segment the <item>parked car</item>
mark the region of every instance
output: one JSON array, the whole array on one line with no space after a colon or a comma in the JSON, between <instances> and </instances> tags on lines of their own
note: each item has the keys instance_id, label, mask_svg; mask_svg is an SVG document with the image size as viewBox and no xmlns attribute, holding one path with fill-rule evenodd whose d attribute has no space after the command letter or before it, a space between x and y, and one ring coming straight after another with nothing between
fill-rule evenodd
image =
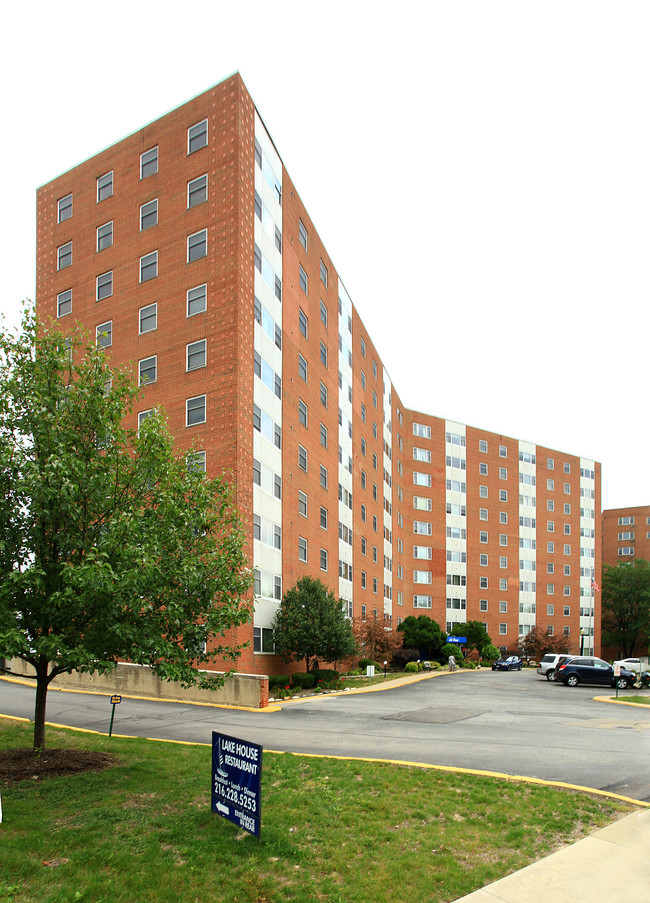
<instances>
[{"instance_id":1,"label":"parked car","mask_svg":"<svg viewBox=\"0 0 650 903\"><path fill-rule=\"evenodd\" d=\"M619 665L625 669L639 673L643 670L645 670L640 658L627 658L627 659L615 661L612 665Z\"/></svg>"},{"instance_id":2,"label":"parked car","mask_svg":"<svg viewBox=\"0 0 650 903\"><path fill-rule=\"evenodd\" d=\"M522 669L522 659L516 656L510 656L491 663L492 670L500 670L509 671Z\"/></svg>"},{"instance_id":3,"label":"parked car","mask_svg":"<svg viewBox=\"0 0 650 903\"><path fill-rule=\"evenodd\" d=\"M542 657L537 670L537 674L545 676L548 681L554 681L556 678L556 671L560 664L567 660L570 656L566 654L555 654L547 653Z\"/></svg>"},{"instance_id":4,"label":"parked car","mask_svg":"<svg viewBox=\"0 0 650 903\"><path fill-rule=\"evenodd\" d=\"M614 668L605 661L601 659L593 657L576 656L570 658L559 666L556 671L556 680L561 682L568 686L574 687L581 683L588 685L602 685L624 689L633 685L636 675L630 670L621 668L620 676L616 677L614 673Z\"/></svg>"}]
</instances>

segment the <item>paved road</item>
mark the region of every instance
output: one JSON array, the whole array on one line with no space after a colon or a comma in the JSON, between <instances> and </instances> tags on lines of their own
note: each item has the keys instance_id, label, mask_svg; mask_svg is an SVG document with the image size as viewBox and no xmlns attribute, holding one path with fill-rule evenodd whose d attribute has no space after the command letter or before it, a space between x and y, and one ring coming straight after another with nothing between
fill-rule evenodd
<instances>
[{"instance_id":1,"label":"paved road","mask_svg":"<svg viewBox=\"0 0 650 903\"><path fill-rule=\"evenodd\" d=\"M650 710L594 701L594 695L613 696L614 690L579 687L571 689L544 681L531 671L507 673L484 671L447 674L379 692L313 698L306 702L284 703L281 712L258 713L191 705L124 699L116 711L114 734L211 743L211 730L219 730L274 750L402 760L485 770L565 782L597 788L650 802ZM107 733L110 716L109 698L51 691L48 696L47 721ZM33 717L34 689L0 680L0 714Z\"/></svg>"}]
</instances>

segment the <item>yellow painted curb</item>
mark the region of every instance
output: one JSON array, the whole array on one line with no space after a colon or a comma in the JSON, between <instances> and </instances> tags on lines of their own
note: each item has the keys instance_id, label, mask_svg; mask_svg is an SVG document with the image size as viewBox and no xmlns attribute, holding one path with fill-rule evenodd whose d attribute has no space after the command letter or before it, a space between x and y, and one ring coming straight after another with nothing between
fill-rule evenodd
<instances>
[{"instance_id":1,"label":"yellow painted curb","mask_svg":"<svg viewBox=\"0 0 650 903\"><path fill-rule=\"evenodd\" d=\"M284 751L264 748L264 753L275 755L292 755L305 758L331 759L340 761L363 762L417 768L425 770L492 778L514 783L531 784L569 790L609 798L644 808L650 808L650 802L644 801L586 786L557 781L551 781L523 775L513 775L491 771L400 760L365 757L330 755L301 752L288 753ZM211 747L210 743L161 739L118 734L111 735L123 739L145 740L151 742L181 745ZM47 721L45 726L102 736L108 735L94 730L71 727ZM29 721L29 719L0 715L0 717L21 721Z\"/></svg>"},{"instance_id":2,"label":"yellow painted curb","mask_svg":"<svg viewBox=\"0 0 650 903\"><path fill-rule=\"evenodd\" d=\"M635 707L647 710L650 714L650 704L638 703L627 701L622 700L614 697L594 697L594 701L604 702L627 706Z\"/></svg>"}]
</instances>

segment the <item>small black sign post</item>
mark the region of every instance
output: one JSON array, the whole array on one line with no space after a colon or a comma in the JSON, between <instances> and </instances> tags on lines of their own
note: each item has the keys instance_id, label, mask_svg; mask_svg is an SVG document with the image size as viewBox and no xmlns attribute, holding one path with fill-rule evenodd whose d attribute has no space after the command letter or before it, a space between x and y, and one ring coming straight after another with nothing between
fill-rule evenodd
<instances>
[{"instance_id":1,"label":"small black sign post","mask_svg":"<svg viewBox=\"0 0 650 903\"><path fill-rule=\"evenodd\" d=\"M212 732L212 810L260 839L261 821L261 798L262 746L216 732Z\"/></svg>"},{"instance_id":2,"label":"small black sign post","mask_svg":"<svg viewBox=\"0 0 650 903\"><path fill-rule=\"evenodd\" d=\"M109 738L112 734L113 724L115 712L115 706L121 702L121 695L112 695L111 697L112 711L109 729Z\"/></svg>"}]
</instances>

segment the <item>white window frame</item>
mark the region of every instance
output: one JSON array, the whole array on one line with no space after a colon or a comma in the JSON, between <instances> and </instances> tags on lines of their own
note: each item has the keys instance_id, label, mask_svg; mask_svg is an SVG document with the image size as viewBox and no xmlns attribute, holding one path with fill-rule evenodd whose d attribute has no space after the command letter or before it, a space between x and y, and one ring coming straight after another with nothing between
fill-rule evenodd
<instances>
[{"instance_id":1,"label":"white window frame","mask_svg":"<svg viewBox=\"0 0 650 903\"><path fill-rule=\"evenodd\" d=\"M207 365L207 339L201 339L186 345L186 372L188 372L206 367ZM197 356L202 354L202 363L190 366L192 357ZM202 350L198 347L202 345Z\"/></svg>"},{"instance_id":2,"label":"white window frame","mask_svg":"<svg viewBox=\"0 0 650 903\"><path fill-rule=\"evenodd\" d=\"M141 335L157 330L157 303L154 303L139 309L139 334ZM149 328L143 329L143 321L146 319L150 319L153 317L154 321L154 325Z\"/></svg>"},{"instance_id":3,"label":"white window frame","mask_svg":"<svg viewBox=\"0 0 650 903\"><path fill-rule=\"evenodd\" d=\"M187 209L191 209L207 201L208 197L208 180L207 173L190 180L187 184ZM190 203L194 195L196 195L203 189L204 191L204 196L201 200L197 200L192 203ZM196 183L204 182L201 186Z\"/></svg>"},{"instance_id":4,"label":"white window frame","mask_svg":"<svg viewBox=\"0 0 650 903\"><path fill-rule=\"evenodd\" d=\"M207 311L207 283L202 284L188 289L186 295L186 314L187 318L192 317ZM195 297L190 298L190 294L202 291L204 305L200 310L190 311L190 306L200 300L201 295L196 294Z\"/></svg>"},{"instance_id":5,"label":"white window frame","mask_svg":"<svg viewBox=\"0 0 650 903\"><path fill-rule=\"evenodd\" d=\"M192 234L187 236L187 263L193 262L207 257L208 251L208 232L207 227ZM197 256L190 256L195 249L204 247L204 253Z\"/></svg>"},{"instance_id":6,"label":"white window frame","mask_svg":"<svg viewBox=\"0 0 650 903\"><path fill-rule=\"evenodd\" d=\"M159 172L159 149L157 145L140 154L140 180L144 179ZM145 174L144 169L147 167L151 166L152 162L155 164L155 168ZM151 159L144 159L151 156Z\"/></svg>"},{"instance_id":7,"label":"white window frame","mask_svg":"<svg viewBox=\"0 0 650 903\"><path fill-rule=\"evenodd\" d=\"M206 394L196 396L186 399L186 427L189 427L205 423L207 419L207 403ZM190 403L198 401L201 399L203 400L203 420L197 420L191 423L189 422L190 412ZM195 410L199 410L199 406L195 406Z\"/></svg>"},{"instance_id":8,"label":"white window frame","mask_svg":"<svg viewBox=\"0 0 650 903\"><path fill-rule=\"evenodd\" d=\"M204 118L188 128L187 137L187 154L190 155L207 146L208 142L208 119ZM197 146L192 147L192 143L204 135L204 141Z\"/></svg>"},{"instance_id":9,"label":"white window frame","mask_svg":"<svg viewBox=\"0 0 650 903\"><path fill-rule=\"evenodd\" d=\"M150 281L158 276L158 250L153 251L140 257L139 268L139 280L140 284ZM143 279L143 272L152 268L156 271L153 274Z\"/></svg>"}]
</instances>

